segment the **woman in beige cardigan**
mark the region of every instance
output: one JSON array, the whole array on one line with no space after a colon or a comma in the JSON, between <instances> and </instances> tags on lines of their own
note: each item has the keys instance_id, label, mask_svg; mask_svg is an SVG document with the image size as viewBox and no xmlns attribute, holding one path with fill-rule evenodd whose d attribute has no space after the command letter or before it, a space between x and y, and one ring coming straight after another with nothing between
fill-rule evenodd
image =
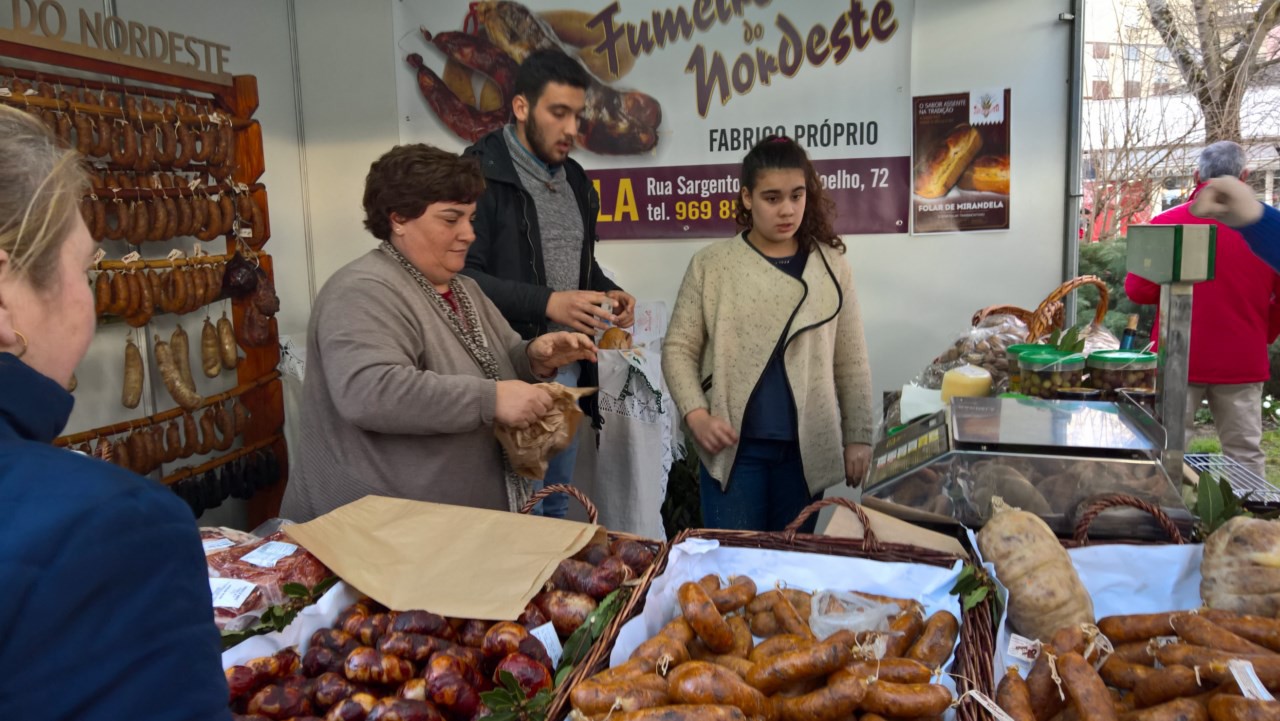
<instances>
[{"instance_id":1,"label":"woman in beige cardigan","mask_svg":"<svg viewBox=\"0 0 1280 721\"><path fill-rule=\"evenodd\" d=\"M790 139L774 137L757 144L743 161L737 219L743 233L705 248L694 256L684 277L664 344L664 374L673 398L697 444L701 462L701 502L706 527L771 531L783 529L808 503L842 480L856 486L868 469L872 431L870 375L861 320L843 244L831 225L832 206L804 149ZM816 517L803 530L812 531Z\"/></svg>"}]
</instances>

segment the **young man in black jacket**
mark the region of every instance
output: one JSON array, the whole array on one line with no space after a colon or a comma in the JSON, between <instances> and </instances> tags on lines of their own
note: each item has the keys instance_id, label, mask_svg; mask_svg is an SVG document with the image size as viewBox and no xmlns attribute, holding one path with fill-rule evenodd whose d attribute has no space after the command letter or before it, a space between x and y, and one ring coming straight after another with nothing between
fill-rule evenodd
<instances>
[{"instance_id":1,"label":"young man in black jacket","mask_svg":"<svg viewBox=\"0 0 1280 721\"><path fill-rule=\"evenodd\" d=\"M632 325L635 299L605 277L594 257L599 197L581 166L568 157L577 137L590 77L578 62L556 49L530 53L517 72L512 103L513 123L484 137L464 152L480 159L487 187L478 204L474 228L477 238L470 248L464 273L474 278L519 334L528 339L552 330L574 330L594 337L610 323L624 327ZM551 461L543 484L571 483L577 451L576 442ZM596 367L583 362L563 368L555 380L567 386L596 385ZM559 493L543 502L542 514L562 518L567 510L567 497Z\"/></svg>"}]
</instances>

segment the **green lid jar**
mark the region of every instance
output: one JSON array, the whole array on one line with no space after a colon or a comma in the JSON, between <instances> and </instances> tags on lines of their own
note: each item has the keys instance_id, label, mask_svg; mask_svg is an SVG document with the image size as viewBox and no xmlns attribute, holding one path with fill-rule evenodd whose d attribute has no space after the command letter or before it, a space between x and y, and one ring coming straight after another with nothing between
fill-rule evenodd
<instances>
[{"instance_id":1,"label":"green lid jar","mask_svg":"<svg viewBox=\"0 0 1280 721\"><path fill-rule=\"evenodd\" d=\"M1081 354L1071 354L1051 349L1024 352L1019 357L1019 364L1021 371L1021 392L1029 396L1035 396L1048 399L1055 397L1059 390L1065 388L1073 388L1082 386L1085 366L1085 357Z\"/></svg>"},{"instance_id":2,"label":"green lid jar","mask_svg":"<svg viewBox=\"0 0 1280 721\"><path fill-rule=\"evenodd\" d=\"M1006 348L1006 354L1008 365L1009 383L1009 391L1015 393L1021 393L1021 375L1019 363L1019 358L1022 353L1050 349L1047 345L1023 343L1011 345Z\"/></svg>"},{"instance_id":3,"label":"green lid jar","mask_svg":"<svg viewBox=\"0 0 1280 721\"><path fill-rule=\"evenodd\" d=\"M1090 354L1087 360L1089 372L1088 386L1102 390L1104 400L1115 400L1116 390L1122 388L1138 388L1155 390L1158 364L1156 353L1135 351L1117 351L1100 351Z\"/></svg>"}]
</instances>

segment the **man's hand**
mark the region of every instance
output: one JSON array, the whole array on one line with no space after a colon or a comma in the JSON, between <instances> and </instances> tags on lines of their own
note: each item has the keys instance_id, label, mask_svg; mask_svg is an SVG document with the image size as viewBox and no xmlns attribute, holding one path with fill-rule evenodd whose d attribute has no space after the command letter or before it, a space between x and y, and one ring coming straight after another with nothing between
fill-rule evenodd
<instances>
[{"instance_id":1,"label":"man's hand","mask_svg":"<svg viewBox=\"0 0 1280 721\"><path fill-rule=\"evenodd\" d=\"M868 470L871 458L871 446L866 444L852 443L845 446L844 455L846 478L846 484L850 487L858 487L862 482Z\"/></svg>"},{"instance_id":2,"label":"man's hand","mask_svg":"<svg viewBox=\"0 0 1280 721\"><path fill-rule=\"evenodd\" d=\"M1249 185L1236 178L1228 177L1218 177L1210 180L1199 192L1190 209L1193 214L1199 217L1218 221L1234 228L1246 227L1257 222L1263 216L1263 206L1256 198L1254 191Z\"/></svg>"},{"instance_id":3,"label":"man's hand","mask_svg":"<svg viewBox=\"0 0 1280 721\"><path fill-rule=\"evenodd\" d=\"M607 322L616 323L616 316L604 310L601 305L607 298L606 294L594 291L558 291L552 293L546 308L546 316L550 320L590 336L595 337L597 331L607 328Z\"/></svg>"},{"instance_id":4,"label":"man's hand","mask_svg":"<svg viewBox=\"0 0 1280 721\"><path fill-rule=\"evenodd\" d=\"M699 446L711 454L716 454L729 447L738 443L738 436L729 423L723 419L712 415L705 408L692 411L687 415L685 420Z\"/></svg>"},{"instance_id":5,"label":"man's hand","mask_svg":"<svg viewBox=\"0 0 1280 721\"><path fill-rule=\"evenodd\" d=\"M561 367L580 360L589 360L593 362L597 360L595 344L590 338L579 333L569 332L553 332L538 337L531 341L527 347L527 352L533 372L540 377L550 376Z\"/></svg>"},{"instance_id":6,"label":"man's hand","mask_svg":"<svg viewBox=\"0 0 1280 721\"><path fill-rule=\"evenodd\" d=\"M553 407L552 397L545 389L519 380L497 381L497 389L495 419L498 423L519 429L526 428L546 415Z\"/></svg>"},{"instance_id":7,"label":"man's hand","mask_svg":"<svg viewBox=\"0 0 1280 721\"><path fill-rule=\"evenodd\" d=\"M614 302L613 311L616 319L614 322L617 327L628 328L634 324L634 316L636 301L633 296L621 290L612 290L604 294Z\"/></svg>"}]
</instances>

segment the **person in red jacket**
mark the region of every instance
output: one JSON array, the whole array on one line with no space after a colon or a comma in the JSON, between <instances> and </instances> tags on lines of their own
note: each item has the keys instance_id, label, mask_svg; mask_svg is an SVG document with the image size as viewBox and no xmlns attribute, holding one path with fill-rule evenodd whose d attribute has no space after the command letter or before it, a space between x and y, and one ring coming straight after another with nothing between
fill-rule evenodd
<instances>
[{"instance_id":1,"label":"person in red jacket","mask_svg":"<svg viewBox=\"0 0 1280 721\"><path fill-rule=\"evenodd\" d=\"M1194 216L1190 209L1207 181L1218 177L1247 178L1244 149L1232 141L1220 141L1203 149L1195 176L1196 188L1187 202L1152 218L1151 224L1214 224L1217 228L1215 279L1194 286L1191 330L1187 416L1188 441L1195 411L1206 398L1221 439L1223 453L1265 479L1265 456L1260 447L1262 431L1262 385L1270 376L1268 347L1280 333L1280 276L1252 252L1240 233L1219 222ZM1160 286L1130 272L1125 281L1125 293L1136 304L1159 304ZM1158 317L1151 337L1158 338Z\"/></svg>"}]
</instances>

